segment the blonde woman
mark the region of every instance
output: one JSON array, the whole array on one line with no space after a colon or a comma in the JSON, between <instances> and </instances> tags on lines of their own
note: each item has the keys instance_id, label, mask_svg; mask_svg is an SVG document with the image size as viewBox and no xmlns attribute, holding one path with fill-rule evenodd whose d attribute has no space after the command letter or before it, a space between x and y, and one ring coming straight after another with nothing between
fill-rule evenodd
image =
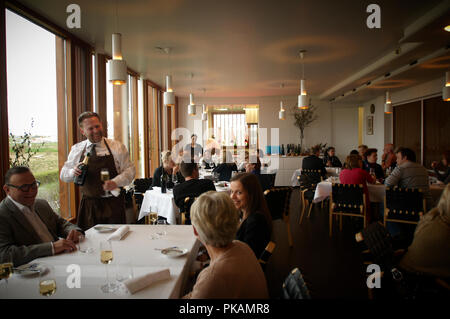
<instances>
[{"instance_id":1,"label":"blonde woman","mask_svg":"<svg viewBox=\"0 0 450 319\"><path fill-rule=\"evenodd\" d=\"M155 169L152 182L152 186L161 187L161 177L163 173L168 174L170 183L172 183L172 175L176 175L177 181L180 183L184 181L183 177L179 171L179 167L175 163L173 159L172 160L172 155L171 151L166 150L161 153L161 161L162 165ZM173 184L168 186L173 188Z\"/></svg>"},{"instance_id":2,"label":"blonde woman","mask_svg":"<svg viewBox=\"0 0 450 319\"><path fill-rule=\"evenodd\" d=\"M184 298L215 299L228 299L232 298L247 299L269 298L265 276L254 254L248 245L240 241L234 240L239 224L239 214L229 196L226 192L218 192L210 191L201 195L193 204L191 208L191 219L194 233L206 248L211 259L210 265L200 273L191 293Z\"/></svg>"}]
</instances>

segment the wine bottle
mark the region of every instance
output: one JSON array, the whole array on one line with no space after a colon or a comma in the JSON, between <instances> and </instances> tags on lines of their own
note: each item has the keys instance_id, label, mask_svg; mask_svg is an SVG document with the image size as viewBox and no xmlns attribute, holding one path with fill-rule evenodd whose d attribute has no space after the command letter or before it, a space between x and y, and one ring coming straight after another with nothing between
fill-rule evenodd
<instances>
[{"instance_id":1,"label":"wine bottle","mask_svg":"<svg viewBox=\"0 0 450 319\"><path fill-rule=\"evenodd\" d=\"M281 149L281 154L279 155L284 156L285 155L285 151L284 144L282 144Z\"/></svg>"},{"instance_id":2,"label":"wine bottle","mask_svg":"<svg viewBox=\"0 0 450 319\"><path fill-rule=\"evenodd\" d=\"M167 175L165 171L164 171L162 175L161 176L161 193L166 193L167 191Z\"/></svg>"},{"instance_id":3,"label":"wine bottle","mask_svg":"<svg viewBox=\"0 0 450 319\"><path fill-rule=\"evenodd\" d=\"M74 184L81 186L83 186L85 182L87 174L88 168L88 163L90 155L90 153L87 153L82 163L83 164L80 164L78 168L81 170L81 174L77 176L74 177Z\"/></svg>"}]
</instances>

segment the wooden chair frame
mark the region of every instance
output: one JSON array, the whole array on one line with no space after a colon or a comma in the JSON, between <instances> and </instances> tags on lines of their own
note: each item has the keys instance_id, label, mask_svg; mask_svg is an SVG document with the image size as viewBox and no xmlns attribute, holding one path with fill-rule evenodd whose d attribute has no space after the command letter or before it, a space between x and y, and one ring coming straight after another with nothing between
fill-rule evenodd
<instances>
[{"instance_id":1,"label":"wooden chair frame","mask_svg":"<svg viewBox=\"0 0 450 319\"><path fill-rule=\"evenodd\" d=\"M386 194L384 197L384 227L386 227L387 222L393 222L409 224L418 224L418 221L410 221L392 218L388 218L389 212L390 211L387 207L387 203ZM426 211L426 201L424 197L423 198L423 211L419 212L411 211L413 212L408 212L408 210L404 211L405 215L411 214L413 215L417 213L420 217L421 212L423 215ZM416 189L405 188L404 190L407 192L410 190L412 191ZM422 193L423 194L422 190L421 189L417 189L421 194ZM404 212L401 210L399 210L399 214L401 214ZM389 188L385 189L389 191Z\"/></svg>"},{"instance_id":2,"label":"wooden chair frame","mask_svg":"<svg viewBox=\"0 0 450 319\"><path fill-rule=\"evenodd\" d=\"M271 257L276 246L276 243L272 241L270 241L265 248L265 249L259 258L258 261L263 269L264 271L267 263L270 257Z\"/></svg>"},{"instance_id":3,"label":"wooden chair frame","mask_svg":"<svg viewBox=\"0 0 450 319\"><path fill-rule=\"evenodd\" d=\"M307 218L310 218L311 211L314 204L314 202L313 201L309 202L309 200L305 199L305 193L310 190L309 188L302 190L300 187L300 193L301 197L302 207L299 220L299 224L301 224L303 219L304 213L307 207L308 207L308 213ZM320 173L320 170L305 169L305 171L310 172L315 172ZM301 187L300 177L302 176L297 176L300 185ZM323 204L325 200L321 201L322 208L323 210ZM317 187L317 184L313 184L314 188ZM323 181L323 177L321 175L321 181Z\"/></svg>"}]
</instances>

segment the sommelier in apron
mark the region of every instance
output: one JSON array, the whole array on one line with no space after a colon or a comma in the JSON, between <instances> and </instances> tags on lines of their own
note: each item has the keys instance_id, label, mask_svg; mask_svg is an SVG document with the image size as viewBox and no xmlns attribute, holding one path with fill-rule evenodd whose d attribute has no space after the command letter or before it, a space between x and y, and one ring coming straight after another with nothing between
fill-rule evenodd
<instances>
[{"instance_id":1,"label":"sommelier in apron","mask_svg":"<svg viewBox=\"0 0 450 319\"><path fill-rule=\"evenodd\" d=\"M84 112L79 116L78 121L81 133L88 139L76 144L72 147L67 160L62 168L60 176L61 180L68 183L73 182L75 177L81 174L80 166L86 155L90 154L87 164L87 170L85 182L80 188L82 194L82 198L78 213L78 225L81 229L86 230L97 224L126 224L125 211L125 202L123 194L120 194L119 188L130 184L133 180L135 176L135 168L130 159L129 153L125 146L121 142L103 137L103 128L98 114L94 112ZM107 171L109 174L109 180L103 181L101 176Z\"/></svg>"}]
</instances>

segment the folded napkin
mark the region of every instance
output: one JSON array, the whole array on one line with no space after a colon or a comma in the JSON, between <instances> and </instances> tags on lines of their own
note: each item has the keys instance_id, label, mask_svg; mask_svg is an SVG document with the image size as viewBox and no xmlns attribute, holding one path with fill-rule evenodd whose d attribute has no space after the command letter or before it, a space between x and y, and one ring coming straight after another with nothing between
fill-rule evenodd
<instances>
[{"instance_id":1,"label":"folded napkin","mask_svg":"<svg viewBox=\"0 0 450 319\"><path fill-rule=\"evenodd\" d=\"M129 226L125 226L127 225L119 227L114 233L113 233L106 239L109 240L120 240L125 234L129 232Z\"/></svg>"},{"instance_id":2,"label":"folded napkin","mask_svg":"<svg viewBox=\"0 0 450 319\"><path fill-rule=\"evenodd\" d=\"M116 189L110 191L113 196L117 197L119 196L121 191L120 192L120 188L116 188Z\"/></svg>"},{"instance_id":3,"label":"folded napkin","mask_svg":"<svg viewBox=\"0 0 450 319\"><path fill-rule=\"evenodd\" d=\"M170 271L169 269L165 269L160 271L152 273L147 274L142 276L126 280L124 283L130 293L133 294L147 287L156 282L164 280L170 278Z\"/></svg>"}]
</instances>

